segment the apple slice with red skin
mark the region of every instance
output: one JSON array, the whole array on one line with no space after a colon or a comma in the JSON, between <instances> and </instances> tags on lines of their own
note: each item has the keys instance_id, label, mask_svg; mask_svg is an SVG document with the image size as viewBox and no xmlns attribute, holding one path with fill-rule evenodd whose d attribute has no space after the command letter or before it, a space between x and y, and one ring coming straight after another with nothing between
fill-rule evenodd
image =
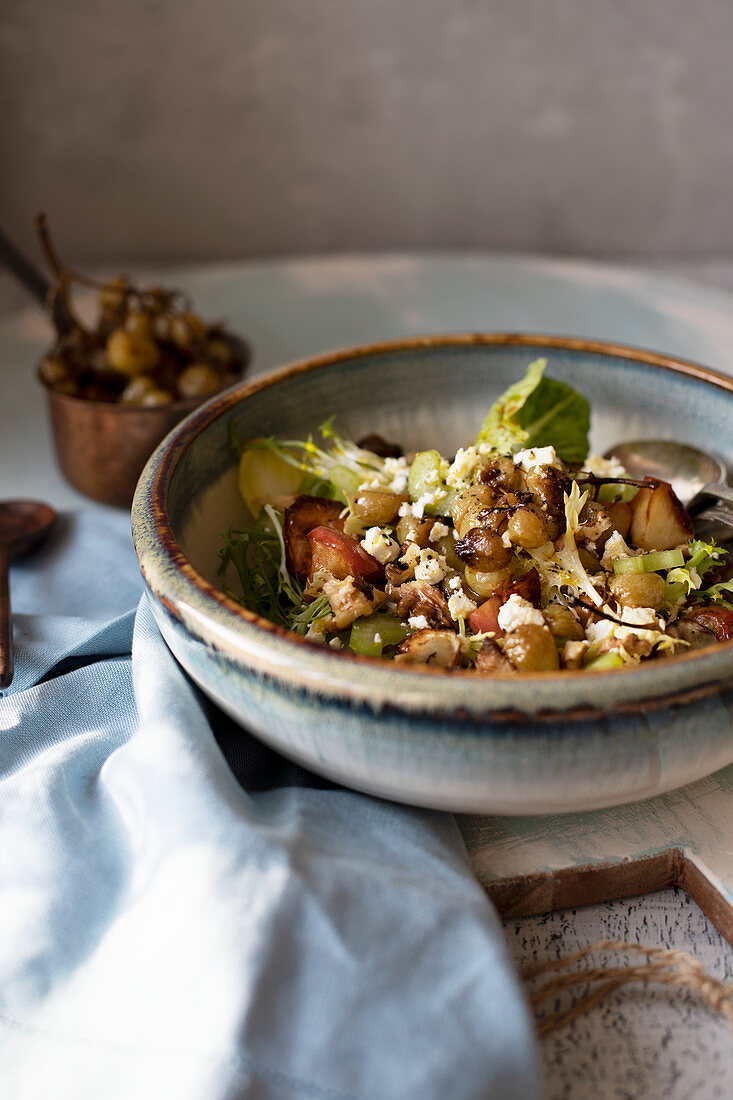
<instances>
[{"instance_id":1,"label":"apple slice with red skin","mask_svg":"<svg viewBox=\"0 0 733 1100\"><path fill-rule=\"evenodd\" d=\"M648 487L642 487L631 502L632 514L630 538L633 545L638 549L647 551L672 549L689 540L695 534L692 519L667 482L654 482Z\"/></svg>"},{"instance_id":2,"label":"apple slice with red skin","mask_svg":"<svg viewBox=\"0 0 733 1100\"><path fill-rule=\"evenodd\" d=\"M468 617L468 625L473 633L480 633L492 631L498 636L503 636L504 632L498 622L498 613L501 606L514 594L526 600L535 607L539 608L541 604L541 587L539 574L535 568L531 568L521 577L499 587L493 595L479 605Z\"/></svg>"},{"instance_id":3,"label":"apple slice with red skin","mask_svg":"<svg viewBox=\"0 0 733 1100\"><path fill-rule=\"evenodd\" d=\"M286 562L288 570L302 581L306 580L311 570L312 548L307 536L310 531L321 526L339 530L343 529L344 521L341 517L342 507L338 502L325 498L302 494L285 510L283 522L283 536L286 553Z\"/></svg>"},{"instance_id":4,"label":"apple slice with red skin","mask_svg":"<svg viewBox=\"0 0 733 1100\"><path fill-rule=\"evenodd\" d=\"M541 606L541 584L539 574L536 568L532 567L525 574L509 583L501 585L495 594L499 596L504 603L511 595L515 594L526 600L539 610Z\"/></svg>"},{"instance_id":5,"label":"apple slice with red skin","mask_svg":"<svg viewBox=\"0 0 733 1100\"><path fill-rule=\"evenodd\" d=\"M308 532L307 537L312 553L310 575L311 579L317 571L323 571L342 581L349 576L362 579L373 585L380 585L384 583L384 567L364 549L356 539L332 528L324 526L319 526Z\"/></svg>"},{"instance_id":6,"label":"apple slice with red skin","mask_svg":"<svg viewBox=\"0 0 733 1100\"><path fill-rule=\"evenodd\" d=\"M498 614L503 602L500 596L494 595L483 602L473 611L468 616L468 625L473 634L492 632L497 636L503 636L504 632L498 621Z\"/></svg>"}]
</instances>

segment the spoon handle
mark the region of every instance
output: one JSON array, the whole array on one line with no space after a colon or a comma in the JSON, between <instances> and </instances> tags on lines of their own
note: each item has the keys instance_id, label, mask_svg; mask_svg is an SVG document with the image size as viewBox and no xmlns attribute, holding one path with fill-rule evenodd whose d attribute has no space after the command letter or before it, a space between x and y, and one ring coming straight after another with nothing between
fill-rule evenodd
<instances>
[{"instance_id":1,"label":"spoon handle","mask_svg":"<svg viewBox=\"0 0 733 1100\"><path fill-rule=\"evenodd\" d=\"M708 484L698 491L689 503L687 508L692 516L696 515L709 506L712 501L725 501L726 503L733 504L733 486L722 482Z\"/></svg>"},{"instance_id":2,"label":"spoon handle","mask_svg":"<svg viewBox=\"0 0 733 1100\"><path fill-rule=\"evenodd\" d=\"M723 483L716 483L705 487L703 491L729 503L733 504L733 486Z\"/></svg>"},{"instance_id":3,"label":"spoon handle","mask_svg":"<svg viewBox=\"0 0 733 1100\"><path fill-rule=\"evenodd\" d=\"M11 684L14 673L14 663L12 629L9 583L9 561L7 548L0 544L0 690L7 688Z\"/></svg>"},{"instance_id":4,"label":"spoon handle","mask_svg":"<svg viewBox=\"0 0 733 1100\"><path fill-rule=\"evenodd\" d=\"M18 280L51 318L59 333L64 334L70 332L74 327L74 320L70 313L63 295L52 292L52 286L48 279L25 257L0 228L0 261Z\"/></svg>"},{"instance_id":5,"label":"spoon handle","mask_svg":"<svg viewBox=\"0 0 733 1100\"><path fill-rule=\"evenodd\" d=\"M44 309L46 306L48 293L50 289L50 283L18 249L2 230L0 230L0 260L8 269L26 288L29 292Z\"/></svg>"}]
</instances>

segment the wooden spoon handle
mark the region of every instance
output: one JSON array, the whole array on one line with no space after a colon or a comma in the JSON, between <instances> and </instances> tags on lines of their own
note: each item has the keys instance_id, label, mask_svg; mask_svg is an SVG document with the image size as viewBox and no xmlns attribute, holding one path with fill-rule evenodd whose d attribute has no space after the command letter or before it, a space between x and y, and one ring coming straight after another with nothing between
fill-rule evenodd
<instances>
[{"instance_id":1,"label":"wooden spoon handle","mask_svg":"<svg viewBox=\"0 0 733 1100\"><path fill-rule=\"evenodd\" d=\"M47 307L47 300L50 287L50 283L18 249L2 230L0 230L0 260L7 268L26 288L29 292L44 309Z\"/></svg>"},{"instance_id":2,"label":"wooden spoon handle","mask_svg":"<svg viewBox=\"0 0 733 1100\"><path fill-rule=\"evenodd\" d=\"M0 228L0 261L18 280L51 318L59 334L65 334L76 328L76 323L70 312L65 295L58 286L54 289L49 281L17 248Z\"/></svg>"},{"instance_id":3,"label":"wooden spoon handle","mask_svg":"<svg viewBox=\"0 0 733 1100\"><path fill-rule=\"evenodd\" d=\"M9 583L9 562L7 549L0 545L0 690L7 688L12 681L14 673L14 663L12 629Z\"/></svg>"}]
</instances>

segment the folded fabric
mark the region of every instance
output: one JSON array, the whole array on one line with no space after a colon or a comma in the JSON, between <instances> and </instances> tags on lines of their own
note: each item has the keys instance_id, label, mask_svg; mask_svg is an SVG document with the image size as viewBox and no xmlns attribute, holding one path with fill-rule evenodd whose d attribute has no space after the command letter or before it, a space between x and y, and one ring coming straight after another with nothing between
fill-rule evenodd
<instances>
[{"instance_id":1,"label":"folded fabric","mask_svg":"<svg viewBox=\"0 0 733 1100\"><path fill-rule=\"evenodd\" d=\"M524 1098L539 1096L536 1054L530 1021L495 915L472 875L452 816L401 807L312 780L236 728L205 700L174 661L155 627L132 554L126 517L101 511L65 518L49 547L14 570L12 581L16 611L16 679L0 704L0 1093L13 1099L108 1100L279 1100L283 1098Z\"/></svg>"}]
</instances>

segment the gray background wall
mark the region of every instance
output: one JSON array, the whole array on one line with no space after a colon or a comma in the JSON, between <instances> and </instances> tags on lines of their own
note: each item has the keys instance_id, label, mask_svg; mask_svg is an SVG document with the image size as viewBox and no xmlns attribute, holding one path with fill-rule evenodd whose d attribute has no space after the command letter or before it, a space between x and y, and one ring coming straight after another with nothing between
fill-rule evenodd
<instances>
[{"instance_id":1,"label":"gray background wall","mask_svg":"<svg viewBox=\"0 0 733 1100\"><path fill-rule=\"evenodd\" d=\"M465 246L613 256L733 253L733 2L726 0L158 0L4 0L0 41L2 157L0 224L30 248L32 214L46 208L63 251L75 260L212 258L319 250Z\"/></svg>"}]
</instances>

